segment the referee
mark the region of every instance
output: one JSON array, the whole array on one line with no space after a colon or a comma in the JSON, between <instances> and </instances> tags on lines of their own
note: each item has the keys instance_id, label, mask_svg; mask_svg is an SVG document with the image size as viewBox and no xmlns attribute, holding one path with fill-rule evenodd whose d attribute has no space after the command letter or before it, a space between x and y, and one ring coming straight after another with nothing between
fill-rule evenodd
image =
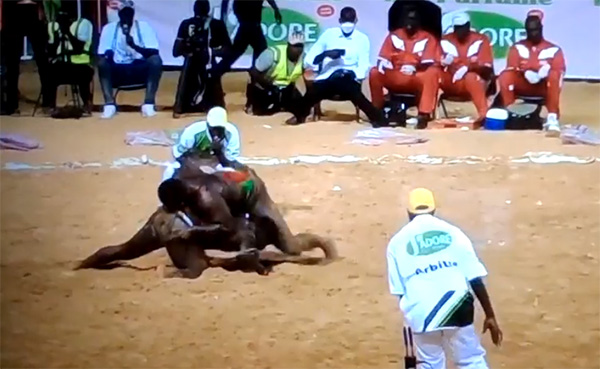
<instances>
[{"instance_id":1,"label":"referee","mask_svg":"<svg viewBox=\"0 0 600 369\"><path fill-rule=\"evenodd\" d=\"M434 216L435 204L432 192L423 188L418 188L410 192L408 209L409 223L393 236L387 247L388 278L391 295L398 296L405 323L412 328L418 359L423 368L434 369L446 369L445 347L451 351L454 364L459 368L480 369L488 369L485 357L486 352L481 345L473 324L474 318L474 300L471 290L475 293L485 313L483 332L490 331L493 344L500 346L502 339L502 332L499 327L485 286L482 280L487 274L485 267L478 258L468 237L458 228Z\"/></svg>"}]
</instances>

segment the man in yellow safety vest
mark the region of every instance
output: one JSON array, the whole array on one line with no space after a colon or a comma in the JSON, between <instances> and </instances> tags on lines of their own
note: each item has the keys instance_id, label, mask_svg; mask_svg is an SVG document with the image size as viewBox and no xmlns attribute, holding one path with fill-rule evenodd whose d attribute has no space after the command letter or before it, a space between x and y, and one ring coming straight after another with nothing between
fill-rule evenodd
<instances>
[{"instance_id":1,"label":"man in yellow safety vest","mask_svg":"<svg viewBox=\"0 0 600 369\"><path fill-rule=\"evenodd\" d=\"M50 59L49 86L48 90L50 103L54 109L56 102L56 89L61 84L68 84L77 85L86 111L91 113L91 83L94 73L91 63L90 51L92 43L93 25L89 20L82 18L75 20L66 11L58 11L56 20L48 22L48 51Z\"/></svg>"},{"instance_id":2,"label":"man in yellow safety vest","mask_svg":"<svg viewBox=\"0 0 600 369\"><path fill-rule=\"evenodd\" d=\"M247 113L257 115L269 115L281 111L290 111L292 105L298 102L302 96L294 84L303 74L304 35L298 31L290 33L287 44L274 46L267 49L259 55L251 72L253 82L249 83L247 87Z\"/></svg>"}]
</instances>

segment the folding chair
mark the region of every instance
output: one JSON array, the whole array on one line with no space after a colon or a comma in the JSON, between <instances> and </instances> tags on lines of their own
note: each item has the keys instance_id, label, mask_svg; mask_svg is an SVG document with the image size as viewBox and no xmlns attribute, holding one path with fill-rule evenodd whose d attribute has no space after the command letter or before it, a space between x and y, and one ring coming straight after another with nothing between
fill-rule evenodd
<instances>
[{"instance_id":1,"label":"folding chair","mask_svg":"<svg viewBox=\"0 0 600 369\"><path fill-rule=\"evenodd\" d=\"M315 121L320 120L323 116L320 102L314 105L313 112L314 112L313 117ZM345 101L349 101L348 99L344 99L339 93L330 98L325 100L340 102ZM355 108L355 118L356 122L360 122L360 110L357 105L353 104ZM321 72L322 67L322 63L318 65L318 70L317 74ZM362 87L363 80L358 80ZM309 88L309 86L306 87Z\"/></svg>"},{"instance_id":2,"label":"folding chair","mask_svg":"<svg viewBox=\"0 0 600 369\"><path fill-rule=\"evenodd\" d=\"M386 104L389 109L387 112L388 118L390 122L394 122L401 126L406 126L407 114L408 109L412 107L417 106L417 97L415 94L401 93L394 93L390 92L387 96L387 100L388 100Z\"/></svg>"},{"instance_id":3,"label":"folding chair","mask_svg":"<svg viewBox=\"0 0 600 369\"><path fill-rule=\"evenodd\" d=\"M65 86L65 96L69 95L68 94L68 86L70 85L71 89L71 100L66 104L72 103L74 107L81 108L83 105L82 99L79 90L79 86L76 84L71 84L66 83L64 84L60 84L56 87ZM32 113L32 117L34 117L38 108L41 104L41 102L43 95L41 91L40 92L37 99Z\"/></svg>"},{"instance_id":4,"label":"folding chair","mask_svg":"<svg viewBox=\"0 0 600 369\"><path fill-rule=\"evenodd\" d=\"M146 88L146 83L140 83L136 84L133 84L120 86L116 86L116 89L113 96L113 100L114 100L116 105L117 99L117 97L120 91L134 91L144 89Z\"/></svg>"},{"instance_id":5,"label":"folding chair","mask_svg":"<svg viewBox=\"0 0 600 369\"><path fill-rule=\"evenodd\" d=\"M316 121L321 119L323 115L320 102L314 105L314 120ZM326 100L328 100L338 102L346 101L350 101L348 100L343 98L339 95L335 95L331 98ZM355 108L355 118L356 122L360 122L360 110L358 106L353 104Z\"/></svg>"},{"instance_id":6,"label":"folding chair","mask_svg":"<svg viewBox=\"0 0 600 369\"><path fill-rule=\"evenodd\" d=\"M539 107L544 107L546 102L544 97L542 96L528 96L518 95L515 99L520 100L526 103L536 105Z\"/></svg>"}]
</instances>

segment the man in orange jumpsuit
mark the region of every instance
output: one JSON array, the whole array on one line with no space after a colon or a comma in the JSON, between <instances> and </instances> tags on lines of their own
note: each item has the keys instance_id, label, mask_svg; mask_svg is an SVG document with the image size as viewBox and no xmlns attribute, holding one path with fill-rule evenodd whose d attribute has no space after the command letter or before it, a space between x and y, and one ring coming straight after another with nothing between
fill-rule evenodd
<instances>
[{"instance_id":1,"label":"man in orange jumpsuit","mask_svg":"<svg viewBox=\"0 0 600 369\"><path fill-rule=\"evenodd\" d=\"M420 20L416 9L409 9L405 14L404 27L390 33L384 41L379 54L378 66L371 69L369 78L369 82L373 105L381 110L384 105L384 88L391 92L398 93L410 93L418 95L418 108L419 114L417 128L426 128L429 119L436 106L439 83L440 72L436 64L440 60L439 42L434 36L420 28Z\"/></svg>"},{"instance_id":2,"label":"man in orange jumpsuit","mask_svg":"<svg viewBox=\"0 0 600 369\"><path fill-rule=\"evenodd\" d=\"M465 13L459 13L453 17L454 32L444 36L441 42L443 57L441 62L445 69L442 75L442 83L441 88L447 96L469 99L474 103L478 114L477 122L482 122L486 115L488 108L486 91L493 73L493 60L491 43L487 36L477 32L471 31L469 14Z\"/></svg>"},{"instance_id":3,"label":"man in orange jumpsuit","mask_svg":"<svg viewBox=\"0 0 600 369\"><path fill-rule=\"evenodd\" d=\"M564 55L560 47L548 41L543 38L543 27L542 23L543 15L540 11L535 10L529 12L525 22L527 38L513 45L509 51L506 71L502 72L498 79L503 105L507 106L515 102L515 95L528 96L541 96L545 98L548 115L544 128L551 135L556 136L560 134L559 115L559 101L563 77L566 70Z\"/></svg>"}]
</instances>

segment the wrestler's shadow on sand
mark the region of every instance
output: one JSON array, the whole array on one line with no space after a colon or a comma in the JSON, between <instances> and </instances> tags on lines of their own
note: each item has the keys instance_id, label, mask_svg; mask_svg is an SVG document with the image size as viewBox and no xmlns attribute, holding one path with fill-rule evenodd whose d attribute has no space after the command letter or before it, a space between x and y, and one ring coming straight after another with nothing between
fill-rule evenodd
<instances>
[{"instance_id":1,"label":"wrestler's shadow on sand","mask_svg":"<svg viewBox=\"0 0 600 369\"><path fill-rule=\"evenodd\" d=\"M302 255L297 256L291 255L286 255L278 251L260 250L259 262L269 273L273 272L275 266L286 263L309 266L322 265L328 264L328 260L321 257L317 257ZM220 268L230 272L257 273L254 266L236 257L216 256L209 256L209 268ZM94 269L103 270L109 270L121 268L130 269L137 271L149 271L154 270L161 271L163 275L177 268L169 261L165 264L160 264L156 266L142 267L136 266L124 261L116 261L105 265L99 266Z\"/></svg>"}]
</instances>

